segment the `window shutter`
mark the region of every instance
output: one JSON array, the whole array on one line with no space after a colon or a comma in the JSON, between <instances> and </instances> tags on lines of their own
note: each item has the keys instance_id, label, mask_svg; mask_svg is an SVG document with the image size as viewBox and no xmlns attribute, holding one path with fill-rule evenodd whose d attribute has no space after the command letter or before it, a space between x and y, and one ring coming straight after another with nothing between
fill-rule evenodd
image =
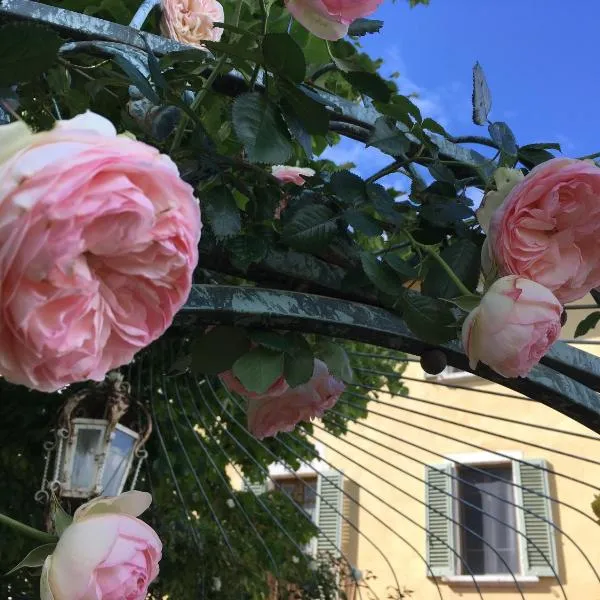
<instances>
[{"instance_id":1,"label":"window shutter","mask_svg":"<svg viewBox=\"0 0 600 600\"><path fill-rule=\"evenodd\" d=\"M527 510L520 511L521 522L525 535L534 542L535 546L526 539L524 545L526 546L523 558L524 571L526 575L534 575L540 577L551 577L555 576L550 565L558 572L558 568L556 555L555 532L553 525L551 501L543 496L550 496L549 491L548 472L542 469L547 468L547 462L541 459L527 459L527 464L520 463L515 466L518 474L517 483L528 489L517 488L517 498L522 507ZM535 517L539 515L542 519Z\"/></svg>"},{"instance_id":2,"label":"window shutter","mask_svg":"<svg viewBox=\"0 0 600 600\"><path fill-rule=\"evenodd\" d=\"M331 553L335 557L339 557L341 545L342 520L342 501L343 495L342 491L344 481L343 474L337 471L327 471L318 477L318 491L317 524L319 528L317 540L317 554Z\"/></svg>"},{"instance_id":3,"label":"window shutter","mask_svg":"<svg viewBox=\"0 0 600 600\"><path fill-rule=\"evenodd\" d=\"M453 513L452 491L453 487L451 477L452 465L444 464L426 467L426 501L427 519L426 523L427 533L427 561L431 571L427 569L427 576L433 575L437 577L456 575L454 547L454 528L451 520Z\"/></svg>"}]
</instances>

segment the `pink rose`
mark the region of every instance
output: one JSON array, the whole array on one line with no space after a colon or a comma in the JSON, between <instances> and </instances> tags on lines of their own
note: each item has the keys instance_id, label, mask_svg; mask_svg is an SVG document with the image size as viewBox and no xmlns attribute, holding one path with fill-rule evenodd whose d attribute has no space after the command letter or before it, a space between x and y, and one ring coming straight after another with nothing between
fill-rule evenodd
<instances>
[{"instance_id":1,"label":"pink rose","mask_svg":"<svg viewBox=\"0 0 600 600\"><path fill-rule=\"evenodd\" d=\"M224 22L224 13L223 6L216 0L162 0L162 18L160 24L160 29L164 36L188 45L203 48L202 42L206 40L211 41L220 41L224 29L213 26L214 22Z\"/></svg>"},{"instance_id":2,"label":"pink rose","mask_svg":"<svg viewBox=\"0 0 600 600\"><path fill-rule=\"evenodd\" d=\"M197 262L201 223L198 203L190 186L181 180L174 162L154 148L123 135L117 136L111 122L89 111L70 120L59 121L51 131L33 134L21 123L0 126L0 372L7 380L43 391L54 391L73 382L91 379L101 381L109 370L130 362L135 353L163 334L189 294L192 274Z\"/></svg>"},{"instance_id":3,"label":"pink rose","mask_svg":"<svg viewBox=\"0 0 600 600\"><path fill-rule=\"evenodd\" d=\"M62 534L54 551L45 561L40 583L40 595L42 600L145 600L149 585L158 575L162 549L161 541L150 526L136 518L148 508L152 500L149 493L133 491L114 498L98 498L80 507L75 513L73 522Z\"/></svg>"},{"instance_id":4,"label":"pink rose","mask_svg":"<svg viewBox=\"0 0 600 600\"><path fill-rule=\"evenodd\" d=\"M249 399L261 398L266 396L275 397L280 395L287 391L289 387L285 379L281 376L271 385L267 391L261 394L247 390L231 370L218 374L221 381L229 391L236 393Z\"/></svg>"},{"instance_id":5,"label":"pink rose","mask_svg":"<svg viewBox=\"0 0 600 600\"><path fill-rule=\"evenodd\" d=\"M479 306L470 312L462 327L462 342L472 370L481 361L505 377L525 376L544 355L548 349L560 335L562 306L553 294L542 285L521 277L510 275L497 280L483 297Z\"/></svg>"},{"instance_id":6,"label":"pink rose","mask_svg":"<svg viewBox=\"0 0 600 600\"><path fill-rule=\"evenodd\" d=\"M600 235L600 169L590 162L570 159L556 158L541 164L533 169L523 180L512 188L499 208L493 213L490 224L490 248L501 275L516 274L536 282L551 290L563 304L581 298L594 288L600 285L600 255L598 251L598 239Z\"/></svg>"},{"instance_id":7,"label":"pink rose","mask_svg":"<svg viewBox=\"0 0 600 600\"><path fill-rule=\"evenodd\" d=\"M292 183L301 186L305 183L305 177L312 177L315 175L315 171L310 168L304 168L281 165L272 166L272 175L282 183Z\"/></svg>"},{"instance_id":8,"label":"pink rose","mask_svg":"<svg viewBox=\"0 0 600 600\"><path fill-rule=\"evenodd\" d=\"M258 440L273 436L282 431L291 432L299 422L322 417L325 411L333 407L344 390L345 385L330 375L326 364L315 358L312 378L305 384L289 389L282 394L276 396L268 395L248 401L248 429Z\"/></svg>"},{"instance_id":9,"label":"pink rose","mask_svg":"<svg viewBox=\"0 0 600 600\"><path fill-rule=\"evenodd\" d=\"M295 19L317 37L328 40L338 40L347 34L349 25L356 19L372 14L383 0L286 0L286 6Z\"/></svg>"}]
</instances>

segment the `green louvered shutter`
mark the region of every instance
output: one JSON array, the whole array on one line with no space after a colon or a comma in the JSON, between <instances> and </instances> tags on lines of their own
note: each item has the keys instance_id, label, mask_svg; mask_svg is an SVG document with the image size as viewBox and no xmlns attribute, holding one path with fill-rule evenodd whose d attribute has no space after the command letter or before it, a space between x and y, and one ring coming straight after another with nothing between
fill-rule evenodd
<instances>
[{"instance_id":1,"label":"green louvered shutter","mask_svg":"<svg viewBox=\"0 0 600 600\"><path fill-rule=\"evenodd\" d=\"M343 474L337 471L327 471L318 477L318 494L317 523L319 530L317 541L317 554L331 553L334 557L339 557L341 545L343 496Z\"/></svg>"},{"instance_id":2,"label":"green louvered shutter","mask_svg":"<svg viewBox=\"0 0 600 600\"><path fill-rule=\"evenodd\" d=\"M452 469L452 465L444 464L428 466L426 470L427 559L431 571L427 570L427 576L433 575L437 577L456 575L454 547L454 528L451 520L453 512L452 493L452 480L450 476Z\"/></svg>"},{"instance_id":3,"label":"green louvered shutter","mask_svg":"<svg viewBox=\"0 0 600 600\"><path fill-rule=\"evenodd\" d=\"M543 496L550 497L548 480L547 463L541 459L527 459L527 464L520 463L516 465L518 475L517 483L531 491L519 488L516 493L521 496L521 504L525 510L520 512L521 521L526 537L534 541L535 546L526 540L522 559L525 574L541 577L554 577L553 568L558 573L555 538L555 530L553 526L552 509L551 501ZM542 519L535 517L539 515Z\"/></svg>"}]
</instances>

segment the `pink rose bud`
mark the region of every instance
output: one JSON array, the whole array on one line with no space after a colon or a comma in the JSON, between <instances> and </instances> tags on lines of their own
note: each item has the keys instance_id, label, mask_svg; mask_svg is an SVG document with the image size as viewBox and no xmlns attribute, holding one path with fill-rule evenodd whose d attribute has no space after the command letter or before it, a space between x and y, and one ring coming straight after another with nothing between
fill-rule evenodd
<instances>
[{"instance_id":1,"label":"pink rose bud","mask_svg":"<svg viewBox=\"0 0 600 600\"><path fill-rule=\"evenodd\" d=\"M479 306L470 312L462 327L462 341L471 368L475 369L479 360L505 377L525 376L536 365L560 334L562 305L546 287L522 277L511 275L497 280L483 297Z\"/></svg>"},{"instance_id":2,"label":"pink rose bud","mask_svg":"<svg viewBox=\"0 0 600 600\"><path fill-rule=\"evenodd\" d=\"M281 395L266 395L259 398L249 399L247 416L249 431L258 439L275 436L280 431L291 432L299 422L322 417L325 411L333 407L344 390L345 385L330 375L326 364L315 358L312 378L305 384L289 389Z\"/></svg>"},{"instance_id":3,"label":"pink rose bud","mask_svg":"<svg viewBox=\"0 0 600 600\"><path fill-rule=\"evenodd\" d=\"M305 183L305 178L315 176L315 171L310 168L304 168L281 165L272 166L272 175L282 183L292 183L301 186Z\"/></svg>"},{"instance_id":4,"label":"pink rose bud","mask_svg":"<svg viewBox=\"0 0 600 600\"><path fill-rule=\"evenodd\" d=\"M220 41L223 32L222 28L213 26L215 22L224 22L224 13L223 6L216 0L162 0L162 16L160 27L163 35L179 42L200 48L203 48L202 42L206 40L211 41Z\"/></svg>"},{"instance_id":5,"label":"pink rose bud","mask_svg":"<svg viewBox=\"0 0 600 600\"><path fill-rule=\"evenodd\" d=\"M54 551L45 561L40 582L40 596L42 600L71 600L87 598L98 600L144 600L148 592L148 586L158 575L162 549L161 541L153 529L137 517L148 508L152 500L150 494L133 490L115 498L97 498L79 508L75 513L73 522L62 534Z\"/></svg>"},{"instance_id":6,"label":"pink rose bud","mask_svg":"<svg viewBox=\"0 0 600 600\"><path fill-rule=\"evenodd\" d=\"M117 133L111 122L89 111L70 120L58 121L52 130L34 134L21 122L0 127L0 374L9 381L44 391L54 391L79 380L103 380L107 371L130 362L135 354L163 334L190 293L193 270L197 263L201 224L199 206L191 187L180 179L176 165L154 148Z\"/></svg>"},{"instance_id":7,"label":"pink rose bud","mask_svg":"<svg viewBox=\"0 0 600 600\"><path fill-rule=\"evenodd\" d=\"M561 303L571 302L583 297L592 289L600 285L600 254L598 250L598 241L600 234L600 168L588 161L557 158L543 163L533 169L523 180L512 187L501 205L492 215L489 230L490 250L501 275L515 274L536 282L551 290Z\"/></svg>"},{"instance_id":8,"label":"pink rose bud","mask_svg":"<svg viewBox=\"0 0 600 600\"><path fill-rule=\"evenodd\" d=\"M338 40L347 34L349 26L354 20L372 14L383 0L286 0L286 7L297 21L317 37L328 40Z\"/></svg>"}]
</instances>

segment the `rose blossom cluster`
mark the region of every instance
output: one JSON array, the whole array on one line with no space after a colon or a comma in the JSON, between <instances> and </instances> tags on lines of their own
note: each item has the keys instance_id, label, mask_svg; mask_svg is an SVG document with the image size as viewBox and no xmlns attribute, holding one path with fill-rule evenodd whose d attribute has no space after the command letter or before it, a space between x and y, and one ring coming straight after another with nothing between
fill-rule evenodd
<instances>
[{"instance_id":1,"label":"rose blossom cluster","mask_svg":"<svg viewBox=\"0 0 600 600\"><path fill-rule=\"evenodd\" d=\"M53 130L33 133L22 121L0 126L0 375L10 381L43 391L54 391L74 382L103 379L109 370L130 362L135 354L163 334L190 293L193 272L197 262L201 226L199 205L191 186L182 181L173 160L152 147L117 132L108 120L89 111L72 119L57 121Z\"/></svg>"},{"instance_id":2,"label":"rose blossom cluster","mask_svg":"<svg viewBox=\"0 0 600 600\"><path fill-rule=\"evenodd\" d=\"M600 220L600 169L592 161L557 158L538 165L525 176L518 170L502 168L495 173L496 190L487 194L478 213L480 224L488 236L482 250L482 266L488 277L500 276L487 291L478 307L469 314L463 326L463 344L473 369L480 360L505 377L525 376L560 335L563 305L581 298L600 285L600 255L598 251L598 224Z\"/></svg>"},{"instance_id":3,"label":"rose blossom cluster","mask_svg":"<svg viewBox=\"0 0 600 600\"><path fill-rule=\"evenodd\" d=\"M235 392L246 398L248 402L247 416L248 422L248 430L258 439L275 436L279 431L291 432L299 422L322 417L325 411L333 407L346 387L330 374L325 363L315 358L312 377L304 384L291 388L283 377L279 377L262 395L247 390L230 370L220 374L221 381L231 392Z\"/></svg>"}]
</instances>

